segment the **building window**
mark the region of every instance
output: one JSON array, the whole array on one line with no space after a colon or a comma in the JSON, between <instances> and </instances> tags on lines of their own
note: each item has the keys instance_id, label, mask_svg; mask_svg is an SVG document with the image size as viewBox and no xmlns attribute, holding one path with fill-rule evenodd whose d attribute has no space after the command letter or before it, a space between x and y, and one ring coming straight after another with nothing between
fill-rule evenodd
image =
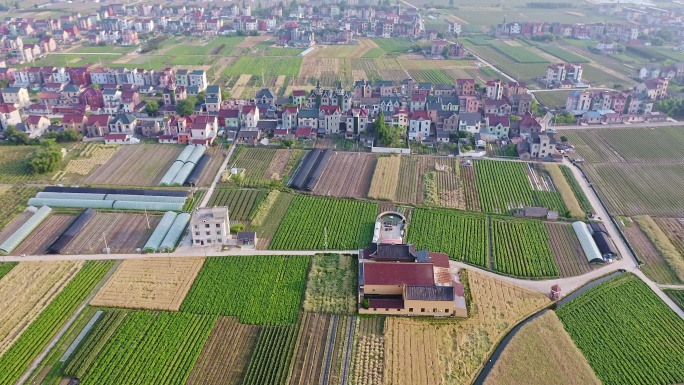
<instances>
[{"instance_id":1,"label":"building window","mask_svg":"<svg viewBox=\"0 0 684 385\"><path fill-rule=\"evenodd\" d=\"M205 224L205 228L209 228L210 226L210 224Z\"/></svg>"},{"instance_id":2,"label":"building window","mask_svg":"<svg viewBox=\"0 0 684 385\"><path fill-rule=\"evenodd\" d=\"M445 313L449 313L450 311L450 309L445 309Z\"/></svg>"},{"instance_id":3,"label":"building window","mask_svg":"<svg viewBox=\"0 0 684 385\"><path fill-rule=\"evenodd\" d=\"M409 312L413 312L413 308L409 308L408 312L409 310Z\"/></svg>"},{"instance_id":4,"label":"building window","mask_svg":"<svg viewBox=\"0 0 684 385\"><path fill-rule=\"evenodd\" d=\"M200 235L200 232L195 232L195 235L198 236Z\"/></svg>"},{"instance_id":5,"label":"building window","mask_svg":"<svg viewBox=\"0 0 684 385\"><path fill-rule=\"evenodd\" d=\"M221 231L219 230L220 231L216 231L217 236L218 235L221 235Z\"/></svg>"},{"instance_id":6,"label":"building window","mask_svg":"<svg viewBox=\"0 0 684 385\"><path fill-rule=\"evenodd\" d=\"M197 229L199 228L199 225L195 225L194 228Z\"/></svg>"},{"instance_id":7,"label":"building window","mask_svg":"<svg viewBox=\"0 0 684 385\"><path fill-rule=\"evenodd\" d=\"M211 232L207 231L206 234L207 235L211 235Z\"/></svg>"},{"instance_id":8,"label":"building window","mask_svg":"<svg viewBox=\"0 0 684 385\"><path fill-rule=\"evenodd\" d=\"M425 308L421 308L421 313L424 313L425 312Z\"/></svg>"},{"instance_id":9,"label":"building window","mask_svg":"<svg viewBox=\"0 0 684 385\"><path fill-rule=\"evenodd\" d=\"M206 241L207 244L209 244L213 242L209 239L207 240Z\"/></svg>"},{"instance_id":10,"label":"building window","mask_svg":"<svg viewBox=\"0 0 684 385\"><path fill-rule=\"evenodd\" d=\"M437 311L437 309L433 309L433 312L436 313Z\"/></svg>"}]
</instances>

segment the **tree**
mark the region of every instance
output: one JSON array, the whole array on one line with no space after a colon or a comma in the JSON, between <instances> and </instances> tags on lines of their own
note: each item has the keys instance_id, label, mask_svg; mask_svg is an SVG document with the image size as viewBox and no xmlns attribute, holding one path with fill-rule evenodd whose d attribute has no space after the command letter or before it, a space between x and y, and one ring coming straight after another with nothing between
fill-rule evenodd
<instances>
[{"instance_id":1,"label":"tree","mask_svg":"<svg viewBox=\"0 0 684 385\"><path fill-rule=\"evenodd\" d=\"M521 120L523 119L520 116L516 115L510 115L510 122L517 122Z\"/></svg>"},{"instance_id":2,"label":"tree","mask_svg":"<svg viewBox=\"0 0 684 385\"><path fill-rule=\"evenodd\" d=\"M221 91L221 98L222 100L226 100L230 99L231 96L229 91L226 88L222 88Z\"/></svg>"},{"instance_id":3,"label":"tree","mask_svg":"<svg viewBox=\"0 0 684 385\"><path fill-rule=\"evenodd\" d=\"M46 136L46 140L51 140L57 142L76 142L82 140L83 135L74 129L68 129L63 131L53 131L49 132ZM43 141L42 145L46 145L46 141Z\"/></svg>"},{"instance_id":4,"label":"tree","mask_svg":"<svg viewBox=\"0 0 684 385\"><path fill-rule=\"evenodd\" d=\"M561 136L560 139L562 143L566 143L568 140L569 139L565 136Z\"/></svg>"},{"instance_id":5,"label":"tree","mask_svg":"<svg viewBox=\"0 0 684 385\"><path fill-rule=\"evenodd\" d=\"M8 86L9 86L9 80L7 79L0 79L0 88L4 88Z\"/></svg>"},{"instance_id":6,"label":"tree","mask_svg":"<svg viewBox=\"0 0 684 385\"><path fill-rule=\"evenodd\" d=\"M194 108L196 103L196 98L192 97L189 97L185 99L178 101L176 107L176 113L182 116L186 116L194 114L195 110Z\"/></svg>"},{"instance_id":7,"label":"tree","mask_svg":"<svg viewBox=\"0 0 684 385\"><path fill-rule=\"evenodd\" d=\"M98 90L101 88L99 84L95 83L93 83L92 86L93 89Z\"/></svg>"},{"instance_id":8,"label":"tree","mask_svg":"<svg viewBox=\"0 0 684 385\"><path fill-rule=\"evenodd\" d=\"M537 99L533 99L530 107L530 111L536 116L540 116L542 112L536 100Z\"/></svg>"},{"instance_id":9,"label":"tree","mask_svg":"<svg viewBox=\"0 0 684 385\"><path fill-rule=\"evenodd\" d=\"M230 226L230 231L231 233L235 233L240 232L244 230L244 224L242 223L237 223L235 224Z\"/></svg>"},{"instance_id":10,"label":"tree","mask_svg":"<svg viewBox=\"0 0 684 385\"><path fill-rule=\"evenodd\" d=\"M152 100L147 102L145 108L145 112L150 116L157 116L159 111L159 106L157 102L158 101Z\"/></svg>"},{"instance_id":11,"label":"tree","mask_svg":"<svg viewBox=\"0 0 684 385\"><path fill-rule=\"evenodd\" d=\"M195 105L199 105L203 103L204 102L206 98L206 94L204 91L200 91L197 95Z\"/></svg>"},{"instance_id":12,"label":"tree","mask_svg":"<svg viewBox=\"0 0 684 385\"><path fill-rule=\"evenodd\" d=\"M45 174L57 170L61 165L62 159L62 155L60 150L49 143L48 147L37 149L28 161L27 165L30 172L34 174Z\"/></svg>"},{"instance_id":13,"label":"tree","mask_svg":"<svg viewBox=\"0 0 684 385\"><path fill-rule=\"evenodd\" d=\"M18 131L15 126L9 125L5 131L4 134L7 141L13 144L20 145L28 145L31 141L28 135L24 132Z\"/></svg>"},{"instance_id":14,"label":"tree","mask_svg":"<svg viewBox=\"0 0 684 385\"><path fill-rule=\"evenodd\" d=\"M286 138L281 140L281 146L285 148L291 148L291 147L294 143L295 142L291 139L288 139Z\"/></svg>"}]
</instances>

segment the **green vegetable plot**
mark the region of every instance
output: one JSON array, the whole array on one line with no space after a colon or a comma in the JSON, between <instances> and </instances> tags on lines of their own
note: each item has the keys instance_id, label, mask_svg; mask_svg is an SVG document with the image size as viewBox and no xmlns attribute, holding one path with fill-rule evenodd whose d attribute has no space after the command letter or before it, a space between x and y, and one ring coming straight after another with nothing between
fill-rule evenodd
<instances>
[{"instance_id":1,"label":"green vegetable plot","mask_svg":"<svg viewBox=\"0 0 684 385\"><path fill-rule=\"evenodd\" d=\"M81 384L95 384L99 385L116 384L184 384L188 377L216 320L216 316L208 316L171 312L136 311L128 315L105 346L83 378Z\"/></svg>"},{"instance_id":2,"label":"green vegetable plot","mask_svg":"<svg viewBox=\"0 0 684 385\"><path fill-rule=\"evenodd\" d=\"M240 317L240 322L250 324L279 324L296 322L309 265L309 256L241 256L237 257L208 258L198 275L180 310L198 314L235 315Z\"/></svg>"},{"instance_id":3,"label":"green vegetable plot","mask_svg":"<svg viewBox=\"0 0 684 385\"><path fill-rule=\"evenodd\" d=\"M269 248L273 250L291 250L295 249L314 250L324 250L327 237L327 250L352 250L367 247L371 241L378 207L376 203L321 197L297 195L287 212L270 244Z\"/></svg>"},{"instance_id":4,"label":"green vegetable plot","mask_svg":"<svg viewBox=\"0 0 684 385\"><path fill-rule=\"evenodd\" d=\"M408 241L416 244L417 249L427 249L433 252L440 252L448 254L450 259L462 261L483 267L487 267L488 240L487 229L487 216L453 211L417 208L414 212L409 227Z\"/></svg>"},{"instance_id":5,"label":"green vegetable plot","mask_svg":"<svg viewBox=\"0 0 684 385\"><path fill-rule=\"evenodd\" d=\"M670 384L684 382L684 321L678 316L643 282L631 274L622 274L616 278L596 286L565 305L558 308L557 313L570 335L583 353L601 381L605 384Z\"/></svg>"},{"instance_id":6,"label":"green vegetable plot","mask_svg":"<svg viewBox=\"0 0 684 385\"><path fill-rule=\"evenodd\" d=\"M491 218L492 242L492 252L495 270L506 274L524 277L545 278L558 277L559 273L549 246L549 237L543 222L532 220L512 220L496 218Z\"/></svg>"},{"instance_id":7,"label":"green vegetable plot","mask_svg":"<svg viewBox=\"0 0 684 385\"><path fill-rule=\"evenodd\" d=\"M84 300L97 284L104 276L113 264L113 261L92 261L87 263L23 333L7 352L0 357L0 384L14 384L28 368L31 362L41 351L58 330Z\"/></svg>"},{"instance_id":8,"label":"green vegetable plot","mask_svg":"<svg viewBox=\"0 0 684 385\"><path fill-rule=\"evenodd\" d=\"M288 377L289 370L297 341L297 335L298 327L294 325L271 325L263 327L260 333L259 337L242 382L243 385L261 385L266 384L277 385L286 384Z\"/></svg>"}]
</instances>

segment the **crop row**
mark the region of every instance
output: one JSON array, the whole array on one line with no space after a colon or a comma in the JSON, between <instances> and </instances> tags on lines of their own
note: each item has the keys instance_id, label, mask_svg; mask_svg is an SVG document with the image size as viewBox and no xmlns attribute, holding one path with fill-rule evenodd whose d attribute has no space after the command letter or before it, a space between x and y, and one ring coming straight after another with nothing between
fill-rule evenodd
<instances>
[{"instance_id":1,"label":"crop row","mask_svg":"<svg viewBox=\"0 0 684 385\"><path fill-rule=\"evenodd\" d=\"M238 147L238 151L233 156L233 167L241 168L245 168L245 176L242 182L244 186L254 187L266 184L267 182L264 178L264 174L269 167L276 153L276 149L262 148L248 148Z\"/></svg>"},{"instance_id":2,"label":"crop row","mask_svg":"<svg viewBox=\"0 0 684 385\"><path fill-rule=\"evenodd\" d=\"M128 314L126 311L110 310L106 310L105 314L101 317L87 336L82 342L76 353L70 359L63 370L63 374L77 378L82 378L92 363L100 352L105 346L118 327Z\"/></svg>"},{"instance_id":3,"label":"crop row","mask_svg":"<svg viewBox=\"0 0 684 385\"><path fill-rule=\"evenodd\" d=\"M235 257L211 258L206 261L181 307L181 311L199 314L234 315L240 317L240 322L250 324L272 324L295 323L299 310L309 265L309 256L251 256L249 257Z\"/></svg>"},{"instance_id":4,"label":"crop row","mask_svg":"<svg viewBox=\"0 0 684 385\"><path fill-rule=\"evenodd\" d=\"M210 206L227 206L229 211L229 216L231 220L251 220L253 217L259 204L266 196L266 190L254 190L216 189L208 204Z\"/></svg>"},{"instance_id":5,"label":"crop row","mask_svg":"<svg viewBox=\"0 0 684 385\"><path fill-rule=\"evenodd\" d=\"M504 44L493 45L496 49L517 62L526 64L529 63L548 63L548 60L532 52L528 49L524 47L511 46Z\"/></svg>"},{"instance_id":6,"label":"crop row","mask_svg":"<svg viewBox=\"0 0 684 385\"><path fill-rule=\"evenodd\" d=\"M216 320L216 316L206 316L183 313L136 311L128 315L119 327L83 377L81 383L102 385L126 383L130 385L143 384L184 384Z\"/></svg>"},{"instance_id":7,"label":"crop row","mask_svg":"<svg viewBox=\"0 0 684 385\"><path fill-rule=\"evenodd\" d=\"M412 47L414 43L409 39L400 39L394 38L392 39L373 39L374 44L375 43L386 52L391 54L394 53L404 53L408 51Z\"/></svg>"},{"instance_id":8,"label":"crop row","mask_svg":"<svg viewBox=\"0 0 684 385\"><path fill-rule=\"evenodd\" d=\"M567 209L558 191L544 191L534 190L526 172L526 164L517 162L506 162L481 160L475 162L474 166L481 205L483 212L502 213L508 213L512 210L525 206L542 206L557 211L563 215Z\"/></svg>"},{"instance_id":9,"label":"crop row","mask_svg":"<svg viewBox=\"0 0 684 385\"><path fill-rule=\"evenodd\" d=\"M297 340L299 327L295 325L269 325L262 328L259 337L242 382L243 385L260 385L264 384L279 385L286 384Z\"/></svg>"},{"instance_id":10,"label":"crop row","mask_svg":"<svg viewBox=\"0 0 684 385\"><path fill-rule=\"evenodd\" d=\"M567 181L576 197L582 209L585 213L589 213L593 211L593 208L590 202L570 169L566 166L560 166L560 168Z\"/></svg>"},{"instance_id":11,"label":"crop row","mask_svg":"<svg viewBox=\"0 0 684 385\"><path fill-rule=\"evenodd\" d=\"M564 305L558 308L557 313L571 337L587 359L602 383L626 385L631 384L668 384L684 382L684 332L684 321L675 313L643 282L631 274L623 274L615 278L596 286Z\"/></svg>"},{"instance_id":12,"label":"crop row","mask_svg":"<svg viewBox=\"0 0 684 385\"><path fill-rule=\"evenodd\" d=\"M21 335L5 354L0 357L0 384L14 384L28 368L31 362L39 353L62 325L85 299L114 263L110 261L91 261L85 265L67 285L41 313Z\"/></svg>"},{"instance_id":13,"label":"crop row","mask_svg":"<svg viewBox=\"0 0 684 385\"><path fill-rule=\"evenodd\" d=\"M452 211L418 208L414 212L410 225L409 241L416 243L416 247L434 252L442 252L448 254L451 259L467 262L482 267L487 267L488 242L487 229L487 219L486 215L467 214L456 211Z\"/></svg>"},{"instance_id":14,"label":"crop row","mask_svg":"<svg viewBox=\"0 0 684 385\"><path fill-rule=\"evenodd\" d=\"M376 203L320 197L297 195L282 221L270 245L270 249L289 250L297 249L312 250L321 250L325 249L338 250L352 250L366 247L371 240L378 207Z\"/></svg>"},{"instance_id":15,"label":"crop row","mask_svg":"<svg viewBox=\"0 0 684 385\"><path fill-rule=\"evenodd\" d=\"M239 76L245 74L250 74L254 76L277 76L281 75L292 76L298 76L302 62L302 58L282 57L243 56L233 65L228 67L223 74L225 76Z\"/></svg>"},{"instance_id":16,"label":"crop row","mask_svg":"<svg viewBox=\"0 0 684 385\"><path fill-rule=\"evenodd\" d=\"M589 60L581 56L568 51L562 48L557 46L547 45L540 45L536 47L560 59L565 62L572 63L588 63Z\"/></svg>"},{"instance_id":17,"label":"crop row","mask_svg":"<svg viewBox=\"0 0 684 385\"><path fill-rule=\"evenodd\" d=\"M559 273L550 249L548 233L542 221L528 220L524 221L496 219L492 218L491 222L492 242L492 254L495 269L506 274L524 277L545 278L558 277Z\"/></svg>"}]
</instances>

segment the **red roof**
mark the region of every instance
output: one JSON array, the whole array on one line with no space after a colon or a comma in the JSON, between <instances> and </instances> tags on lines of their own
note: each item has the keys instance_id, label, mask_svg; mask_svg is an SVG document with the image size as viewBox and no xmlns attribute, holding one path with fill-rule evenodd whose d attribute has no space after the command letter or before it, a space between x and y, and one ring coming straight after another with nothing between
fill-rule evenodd
<instances>
[{"instance_id":1,"label":"red roof","mask_svg":"<svg viewBox=\"0 0 684 385\"><path fill-rule=\"evenodd\" d=\"M457 79L456 82L456 84L466 84L470 83L473 84L475 83L474 79Z\"/></svg>"},{"instance_id":2,"label":"red roof","mask_svg":"<svg viewBox=\"0 0 684 385\"><path fill-rule=\"evenodd\" d=\"M304 127L300 128L297 128L296 132L296 136L309 136L316 133L314 132L316 132L314 128L308 127Z\"/></svg>"},{"instance_id":3,"label":"red roof","mask_svg":"<svg viewBox=\"0 0 684 385\"><path fill-rule=\"evenodd\" d=\"M221 118L238 118L239 116L239 110L235 109L223 109L218 111L218 117Z\"/></svg>"},{"instance_id":4,"label":"red roof","mask_svg":"<svg viewBox=\"0 0 684 385\"><path fill-rule=\"evenodd\" d=\"M320 110L324 112L327 116L336 112L340 112L340 107L338 106L320 106Z\"/></svg>"},{"instance_id":5,"label":"red roof","mask_svg":"<svg viewBox=\"0 0 684 385\"><path fill-rule=\"evenodd\" d=\"M27 118L27 124L37 124L39 123L41 119L48 119L43 116L32 115Z\"/></svg>"},{"instance_id":6,"label":"red roof","mask_svg":"<svg viewBox=\"0 0 684 385\"><path fill-rule=\"evenodd\" d=\"M430 286L434 285L433 264L417 263L400 263L396 262L388 263L382 263L375 262L364 264L364 285L401 285L424 286Z\"/></svg>"},{"instance_id":7,"label":"red roof","mask_svg":"<svg viewBox=\"0 0 684 385\"><path fill-rule=\"evenodd\" d=\"M122 133L111 133L106 135L105 136L105 140L123 140L127 139L130 135Z\"/></svg>"},{"instance_id":8,"label":"red roof","mask_svg":"<svg viewBox=\"0 0 684 385\"><path fill-rule=\"evenodd\" d=\"M450 267L449 262L449 257L448 255L443 253L429 252L429 255L430 259L435 267L449 268Z\"/></svg>"},{"instance_id":9,"label":"red roof","mask_svg":"<svg viewBox=\"0 0 684 385\"><path fill-rule=\"evenodd\" d=\"M292 114L296 114L298 111L298 107L294 106L287 106L289 107L285 107L283 112L286 113Z\"/></svg>"},{"instance_id":10,"label":"red roof","mask_svg":"<svg viewBox=\"0 0 684 385\"><path fill-rule=\"evenodd\" d=\"M86 115L76 114L65 114L62 119L62 123L64 124L75 123L81 123L86 119Z\"/></svg>"},{"instance_id":11,"label":"red roof","mask_svg":"<svg viewBox=\"0 0 684 385\"><path fill-rule=\"evenodd\" d=\"M306 91L304 90L293 90L292 93L293 96L298 97L302 96L306 96Z\"/></svg>"},{"instance_id":12,"label":"red roof","mask_svg":"<svg viewBox=\"0 0 684 385\"><path fill-rule=\"evenodd\" d=\"M104 114L99 114L95 115L90 115L88 116L87 125L89 126L93 126L102 127L107 126L108 123L110 118L110 115Z\"/></svg>"},{"instance_id":13,"label":"red roof","mask_svg":"<svg viewBox=\"0 0 684 385\"><path fill-rule=\"evenodd\" d=\"M427 111L421 110L416 110L412 112L411 115L410 119L413 120L423 119L424 120L428 120L430 119Z\"/></svg>"},{"instance_id":14,"label":"red roof","mask_svg":"<svg viewBox=\"0 0 684 385\"><path fill-rule=\"evenodd\" d=\"M256 106L252 105L245 105L247 106L242 106L242 113L245 114L253 113L254 115L256 112Z\"/></svg>"},{"instance_id":15,"label":"red roof","mask_svg":"<svg viewBox=\"0 0 684 385\"><path fill-rule=\"evenodd\" d=\"M13 105L9 104L4 104L0 105L0 113L9 113L13 112L17 110Z\"/></svg>"}]
</instances>

